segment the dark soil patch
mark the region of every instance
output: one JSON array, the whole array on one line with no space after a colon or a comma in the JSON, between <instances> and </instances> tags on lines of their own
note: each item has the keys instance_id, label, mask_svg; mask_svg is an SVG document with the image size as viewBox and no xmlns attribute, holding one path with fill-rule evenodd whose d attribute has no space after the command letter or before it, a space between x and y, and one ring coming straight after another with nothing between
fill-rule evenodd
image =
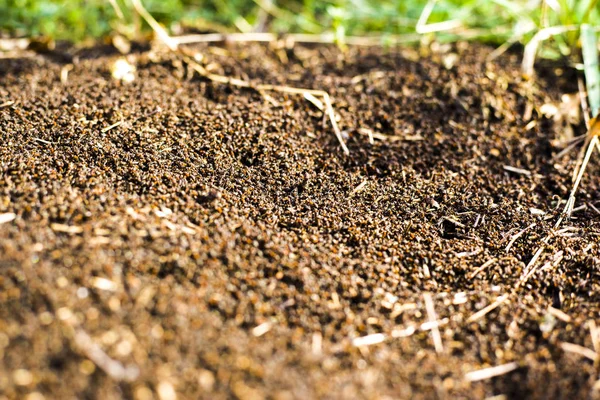
<instances>
[{"instance_id":1,"label":"dark soil patch","mask_svg":"<svg viewBox=\"0 0 600 400\"><path fill-rule=\"evenodd\" d=\"M562 81L542 89L520 79L518 55L485 64L488 49L475 47L458 50L459 62L450 70L443 66L443 55L429 55L415 61L413 51L349 50L346 55L331 47L295 48L286 64L269 48L248 45L204 51L217 72L254 80L330 91L352 154L344 156L323 114L299 96L272 94L277 103L269 103L260 94L190 76L174 55L136 53L137 79L129 85L112 80L107 66L117 57L86 52L61 84L61 60L46 57L0 61L0 103L15 102L0 109L0 213L16 213L16 220L0 225L0 398L20 398L35 391L49 398L170 398L174 389L180 399L433 398L457 397L478 399L504 393L510 398L582 398L593 394L599 371L592 361L563 350L563 341L593 349L588 320L598 318L600 294L599 217L591 207L578 211L542 255L538 272L504 304L472 323L466 319L513 289L555 218L559 200L568 194L574 154L554 162L552 141L560 137L562 129L537 111L545 102L558 101ZM89 359L93 343L119 364L113 364L115 377L122 366L130 366L131 381L114 379ZM431 332L418 329L428 319L423 292L432 293L444 351L436 353ZM505 375L471 384L464 377L470 371L513 362L520 367ZM600 179L593 165L578 197L578 205L600 201ZM386 342L357 348L353 339L376 333L386 334ZM390 137L371 144L359 129L368 128ZM507 251L509 238L534 223ZM530 101L535 124L522 119ZM505 165L531 171L527 175L506 171ZM474 272L491 259L498 260L474 276ZM103 128L122 120L122 124L105 132ZM409 335L391 338L393 332Z\"/></svg>"}]
</instances>

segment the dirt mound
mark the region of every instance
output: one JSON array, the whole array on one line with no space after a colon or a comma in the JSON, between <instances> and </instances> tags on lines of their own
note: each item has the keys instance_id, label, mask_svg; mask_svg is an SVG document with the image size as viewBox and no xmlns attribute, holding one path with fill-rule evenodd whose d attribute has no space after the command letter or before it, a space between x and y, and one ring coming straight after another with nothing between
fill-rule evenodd
<instances>
[{"instance_id":1,"label":"dirt mound","mask_svg":"<svg viewBox=\"0 0 600 400\"><path fill-rule=\"evenodd\" d=\"M212 71L253 81L327 90L332 96L351 153L345 157L323 113L300 96L269 93L270 99L253 91L207 81L191 74L176 57L147 51L133 56L136 80L128 84L112 79L109 67L117 56L85 54L69 72L59 59L0 60L0 161L0 212L7 221L0 225L0 398L22 398L30 392L53 398L219 399L394 398L476 398L504 394L511 398L578 398L594 394L598 371L591 359L600 340L594 328L600 301L599 216L594 207L600 199L600 176L587 175L577 205L584 205L549 243L528 280L526 266L555 221L561 198L567 197L575 154L554 161L552 143L562 132L537 110L557 97L559 81L540 89L520 78L518 55L485 64L488 48L467 47L419 58L413 50L350 49L345 54L332 47L298 47L284 54L254 44L233 47L201 47ZM498 366L480 376L472 371ZM533 109L531 121L522 118Z\"/></svg>"}]
</instances>

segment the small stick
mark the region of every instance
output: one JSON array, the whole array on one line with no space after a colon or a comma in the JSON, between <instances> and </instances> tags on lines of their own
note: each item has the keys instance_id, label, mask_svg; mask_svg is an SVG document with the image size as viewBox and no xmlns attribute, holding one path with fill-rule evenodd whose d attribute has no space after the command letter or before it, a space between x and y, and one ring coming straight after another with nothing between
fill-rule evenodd
<instances>
[{"instance_id":1,"label":"small stick","mask_svg":"<svg viewBox=\"0 0 600 400\"><path fill-rule=\"evenodd\" d=\"M325 92L323 95L325 102L327 106L328 114L334 129L334 131L343 150L346 155L349 155L349 150L346 145L344 141L340 130L337 124L336 119L331 102L329 94Z\"/></svg>"},{"instance_id":2,"label":"small stick","mask_svg":"<svg viewBox=\"0 0 600 400\"><path fill-rule=\"evenodd\" d=\"M563 215L570 217L572 212L575 200L575 195L584 173L586 169L594 149L597 145L600 150L600 145L598 142L598 136L594 135L591 139L587 144L587 150L578 172L577 177L574 184L570 195L566 205L563 211ZM596 126L597 122L595 122L592 128Z\"/></svg>"},{"instance_id":3,"label":"small stick","mask_svg":"<svg viewBox=\"0 0 600 400\"><path fill-rule=\"evenodd\" d=\"M474 382L488 379L506 374L515 370L520 367L517 362L512 362L505 364L501 365L470 372L465 375L465 379L470 382Z\"/></svg>"},{"instance_id":4,"label":"small stick","mask_svg":"<svg viewBox=\"0 0 600 400\"><path fill-rule=\"evenodd\" d=\"M418 34L424 34L456 29L457 28L462 27L462 23L458 20L450 20L436 23L428 24L427 22L438 0L429 0L422 11L418 21L415 28Z\"/></svg>"},{"instance_id":5,"label":"small stick","mask_svg":"<svg viewBox=\"0 0 600 400\"><path fill-rule=\"evenodd\" d=\"M119 121L101 130L101 133L105 133L116 127L120 126L123 122L122 120Z\"/></svg>"},{"instance_id":6,"label":"small stick","mask_svg":"<svg viewBox=\"0 0 600 400\"><path fill-rule=\"evenodd\" d=\"M535 265L537 261L548 244L549 240L553 235L554 232L551 232L542 242L541 246L537 249L532 258L526 267L519 282L517 284L517 288L523 285L531 276L535 270Z\"/></svg>"},{"instance_id":7,"label":"small stick","mask_svg":"<svg viewBox=\"0 0 600 400\"><path fill-rule=\"evenodd\" d=\"M493 258L489 260L488 260L470 275L469 279L473 279L474 278L480 273L486 269L490 266L497 262L497 259Z\"/></svg>"},{"instance_id":8,"label":"small stick","mask_svg":"<svg viewBox=\"0 0 600 400\"><path fill-rule=\"evenodd\" d=\"M581 169L585 169L587 166L587 162L583 161L583 157L586 150L590 151L590 147L595 147L591 143L594 137L597 137L600 133L600 124L598 124L598 120L595 118L590 121L590 126L588 127L588 131L585 136L585 140L584 144L581 149L578 156L576 165L573 172L573 180L576 181L576 177L579 173ZM600 146L597 141L596 144L600 150ZM585 162L585 166L583 165ZM589 156L588 159L589 162Z\"/></svg>"},{"instance_id":9,"label":"small stick","mask_svg":"<svg viewBox=\"0 0 600 400\"><path fill-rule=\"evenodd\" d=\"M590 125L590 115L589 117L590 111L589 106L587 102L587 95L586 91L585 86L581 77L578 77L578 91L580 99L581 108L583 113L586 127L589 131Z\"/></svg>"},{"instance_id":10,"label":"small stick","mask_svg":"<svg viewBox=\"0 0 600 400\"><path fill-rule=\"evenodd\" d=\"M369 142L372 146L374 143L374 135L372 130L370 129L364 128L360 128L359 131L359 133L367 134L369 139Z\"/></svg>"},{"instance_id":11,"label":"small stick","mask_svg":"<svg viewBox=\"0 0 600 400\"><path fill-rule=\"evenodd\" d=\"M125 366L120 362L113 359L103 351L99 345L83 330L79 330L75 332L74 340L75 344L79 351L89 359L110 377L117 381L122 381L131 382L137 379L140 373L139 369L135 364Z\"/></svg>"},{"instance_id":12,"label":"small stick","mask_svg":"<svg viewBox=\"0 0 600 400\"><path fill-rule=\"evenodd\" d=\"M146 21L156 33L160 39L170 50L175 51L177 50L177 42L173 41L165 30L152 16L145 8L142 4L140 0L131 0L134 8Z\"/></svg>"},{"instance_id":13,"label":"small stick","mask_svg":"<svg viewBox=\"0 0 600 400\"><path fill-rule=\"evenodd\" d=\"M113 8L116 14L119 19L124 20L125 18L123 13L121 9L116 0L109 0L109 2Z\"/></svg>"},{"instance_id":14,"label":"small stick","mask_svg":"<svg viewBox=\"0 0 600 400\"><path fill-rule=\"evenodd\" d=\"M40 138L33 138L34 141L35 139L35 141L49 145L53 144L54 143Z\"/></svg>"},{"instance_id":15,"label":"small stick","mask_svg":"<svg viewBox=\"0 0 600 400\"><path fill-rule=\"evenodd\" d=\"M304 98L310 102L314 105L321 111L325 111L325 109L323 103L318 98L311 94L307 92L308 93L304 93Z\"/></svg>"},{"instance_id":16,"label":"small stick","mask_svg":"<svg viewBox=\"0 0 600 400\"><path fill-rule=\"evenodd\" d=\"M437 318L431 294L429 293L424 293L423 296L428 316L428 320L431 325L431 331L435 349L438 354L442 353L444 349L441 336L437 322Z\"/></svg>"},{"instance_id":17,"label":"small stick","mask_svg":"<svg viewBox=\"0 0 600 400\"><path fill-rule=\"evenodd\" d=\"M531 40L528 43L525 47L522 63L522 70L523 74L529 77L533 76L535 59L539 45L543 41L549 39L551 36L560 34L571 31L578 30L580 27L576 25L570 25L566 26L554 26L545 28L538 30Z\"/></svg>"},{"instance_id":18,"label":"small stick","mask_svg":"<svg viewBox=\"0 0 600 400\"><path fill-rule=\"evenodd\" d=\"M367 346L368 346L381 343L385 341L387 336L381 333L375 333L377 334L373 334L361 337L356 338L352 340L352 345L356 347Z\"/></svg>"},{"instance_id":19,"label":"small stick","mask_svg":"<svg viewBox=\"0 0 600 400\"><path fill-rule=\"evenodd\" d=\"M366 178L364 181L360 183L357 187L354 188L350 195L351 196L352 196L357 193L361 191L368 183L368 181Z\"/></svg>"},{"instance_id":20,"label":"small stick","mask_svg":"<svg viewBox=\"0 0 600 400\"><path fill-rule=\"evenodd\" d=\"M235 43L256 42L273 42L282 39L287 43L316 44L332 44L336 43L336 39L335 34L331 33L319 34L288 34L281 37L271 33L253 32L243 33L218 34L213 33L209 34L196 34L177 36L172 37L173 42L179 45L204 43L225 42ZM370 47L380 46L386 43L393 45L418 42L421 38L421 34L404 34L402 35L376 36L348 36L344 38L345 44L353 46Z\"/></svg>"},{"instance_id":21,"label":"small stick","mask_svg":"<svg viewBox=\"0 0 600 400\"><path fill-rule=\"evenodd\" d=\"M566 323L570 323L571 321L571 317L567 314L561 310L557 309L553 307L549 307L548 309L548 313L552 315Z\"/></svg>"},{"instance_id":22,"label":"small stick","mask_svg":"<svg viewBox=\"0 0 600 400\"><path fill-rule=\"evenodd\" d=\"M68 82L68 77L69 73L73 68L73 64L68 64L61 68L60 75L61 84L66 85Z\"/></svg>"},{"instance_id":23,"label":"small stick","mask_svg":"<svg viewBox=\"0 0 600 400\"><path fill-rule=\"evenodd\" d=\"M509 294L505 294L501 296L495 301L486 307L472 315L467 319L467 323L469 323L474 322L483 317L504 303L509 299Z\"/></svg>"},{"instance_id":24,"label":"small stick","mask_svg":"<svg viewBox=\"0 0 600 400\"><path fill-rule=\"evenodd\" d=\"M592 139L591 134L590 136L589 133L584 136L584 143L580 150L576 160L576 164L574 169L573 170L572 181L575 182L577 176L581 168L585 153Z\"/></svg>"},{"instance_id":25,"label":"small stick","mask_svg":"<svg viewBox=\"0 0 600 400\"><path fill-rule=\"evenodd\" d=\"M514 167L507 165L505 165L503 166L504 170L511 172L528 176L531 176L531 172L527 170L520 168Z\"/></svg>"},{"instance_id":26,"label":"small stick","mask_svg":"<svg viewBox=\"0 0 600 400\"><path fill-rule=\"evenodd\" d=\"M321 333L322 332L314 332L312 336L312 343L311 348L313 355L318 356L322 355L322 347L323 337Z\"/></svg>"},{"instance_id":27,"label":"small stick","mask_svg":"<svg viewBox=\"0 0 600 400\"><path fill-rule=\"evenodd\" d=\"M16 219L17 215L14 213L3 213L1 214L0 215L0 225L10 222Z\"/></svg>"},{"instance_id":28,"label":"small stick","mask_svg":"<svg viewBox=\"0 0 600 400\"><path fill-rule=\"evenodd\" d=\"M258 337L262 336L270 331L272 327L272 323L270 322L265 322L253 328L252 331L253 336Z\"/></svg>"},{"instance_id":29,"label":"small stick","mask_svg":"<svg viewBox=\"0 0 600 400\"><path fill-rule=\"evenodd\" d=\"M505 249L505 252L509 252L511 248L518 238L522 236L526 231L532 228L537 224L535 223L533 223L527 227L523 229L513 236L512 237L507 246Z\"/></svg>"},{"instance_id":30,"label":"small stick","mask_svg":"<svg viewBox=\"0 0 600 400\"><path fill-rule=\"evenodd\" d=\"M594 320L589 320L588 322L588 326L590 330L590 333L594 350L596 353L600 353L600 338L598 329L596 324Z\"/></svg>"},{"instance_id":31,"label":"small stick","mask_svg":"<svg viewBox=\"0 0 600 400\"><path fill-rule=\"evenodd\" d=\"M591 203L587 203L591 209L595 211L596 213L600 214L600 210ZM600 151L600 148L597 149Z\"/></svg>"},{"instance_id":32,"label":"small stick","mask_svg":"<svg viewBox=\"0 0 600 400\"><path fill-rule=\"evenodd\" d=\"M408 337L412 335L416 332L416 330L414 326L410 326L404 329L394 329L391 334L392 338L403 338Z\"/></svg>"},{"instance_id":33,"label":"small stick","mask_svg":"<svg viewBox=\"0 0 600 400\"><path fill-rule=\"evenodd\" d=\"M594 351L585 347L575 344L566 342L562 342L560 346L563 350L563 351L573 353L589 359L595 362L598 354Z\"/></svg>"},{"instance_id":34,"label":"small stick","mask_svg":"<svg viewBox=\"0 0 600 400\"><path fill-rule=\"evenodd\" d=\"M571 143L565 148L555 155L552 159L553 161L559 159L574 149L580 142L584 140L586 135L582 135L584 136L579 136L573 139L572 138L572 143Z\"/></svg>"}]
</instances>

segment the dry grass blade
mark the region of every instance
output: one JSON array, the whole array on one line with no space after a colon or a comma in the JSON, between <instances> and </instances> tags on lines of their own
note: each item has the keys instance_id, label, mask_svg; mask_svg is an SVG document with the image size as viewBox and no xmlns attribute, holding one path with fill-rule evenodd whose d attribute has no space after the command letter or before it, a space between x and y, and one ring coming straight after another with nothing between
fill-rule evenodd
<instances>
[{"instance_id":1,"label":"dry grass blade","mask_svg":"<svg viewBox=\"0 0 600 400\"><path fill-rule=\"evenodd\" d=\"M101 348L84 330L79 330L75 332L74 339L75 344L79 351L93 362L99 368L105 372L108 376L117 381L131 382L137 379L140 373L139 369L135 364L128 365L124 365L120 362L113 359L101 349Z\"/></svg>"},{"instance_id":2,"label":"dry grass blade","mask_svg":"<svg viewBox=\"0 0 600 400\"><path fill-rule=\"evenodd\" d=\"M424 34L436 32L452 30L463 26L462 22L458 20L452 20L429 24L427 22L438 0L429 0L425 6L422 12L416 25L415 29L418 34Z\"/></svg>"},{"instance_id":3,"label":"dry grass blade","mask_svg":"<svg viewBox=\"0 0 600 400\"><path fill-rule=\"evenodd\" d=\"M119 19L124 20L125 18L124 14L121 8L117 2L117 0L109 0L109 2L113 9L114 9L115 13Z\"/></svg>"},{"instance_id":4,"label":"dry grass blade","mask_svg":"<svg viewBox=\"0 0 600 400\"><path fill-rule=\"evenodd\" d=\"M336 44L336 39L335 35L331 33L317 34L287 34L282 37L271 33L253 32L246 33L236 33L222 34L218 33L185 35L170 37L174 42L180 45L187 44L203 43L226 42L238 42L242 43L249 42L273 42L281 40L289 44L297 43L310 44ZM413 34L409 33L400 35L348 36L344 38L345 44L353 46L367 47L387 45L396 45L414 43L418 43L422 36L419 34Z\"/></svg>"},{"instance_id":5,"label":"dry grass blade","mask_svg":"<svg viewBox=\"0 0 600 400\"><path fill-rule=\"evenodd\" d=\"M497 262L497 259L493 258L487 261L473 272L469 277L469 279L473 279L480 273L492 265Z\"/></svg>"},{"instance_id":6,"label":"dry grass blade","mask_svg":"<svg viewBox=\"0 0 600 400\"><path fill-rule=\"evenodd\" d=\"M588 322L588 326L590 330L590 334L592 341L593 346L596 353L600 352L600 337L599 333L598 328L594 320L589 320Z\"/></svg>"},{"instance_id":7,"label":"dry grass blade","mask_svg":"<svg viewBox=\"0 0 600 400\"><path fill-rule=\"evenodd\" d=\"M562 157L570 152L579 145L581 141L585 140L585 135L571 139L571 143L569 143L565 148L555 155L552 159L554 161L561 159Z\"/></svg>"},{"instance_id":8,"label":"dry grass blade","mask_svg":"<svg viewBox=\"0 0 600 400\"><path fill-rule=\"evenodd\" d=\"M581 108L583 113L586 129L590 129L590 112L589 105L587 99L587 94L586 90L585 85L581 77L578 77L578 92L580 100Z\"/></svg>"},{"instance_id":9,"label":"dry grass blade","mask_svg":"<svg viewBox=\"0 0 600 400\"><path fill-rule=\"evenodd\" d=\"M504 294L495 301L486 307L472 315L467 319L467 323L475 322L494 310L498 307L506 302L509 298L509 294Z\"/></svg>"},{"instance_id":10,"label":"dry grass blade","mask_svg":"<svg viewBox=\"0 0 600 400\"><path fill-rule=\"evenodd\" d=\"M431 294L429 293L424 293L423 296L425 303L427 313L428 317L428 321L431 325L431 332L434 344L435 349L438 354L443 352L444 349L437 319L437 317Z\"/></svg>"},{"instance_id":11,"label":"dry grass blade","mask_svg":"<svg viewBox=\"0 0 600 400\"><path fill-rule=\"evenodd\" d=\"M524 75L530 77L534 75L534 66L535 60L540 43L555 35L559 35L571 31L575 31L579 29L579 25L571 25L567 26L554 26L539 30L525 47L522 65L522 71Z\"/></svg>"},{"instance_id":12,"label":"dry grass blade","mask_svg":"<svg viewBox=\"0 0 600 400\"><path fill-rule=\"evenodd\" d=\"M511 248L516 241L520 237L527 231L531 229L536 226L536 223L532 223L527 227L523 229L513 236L512 237L507 246L505 249L505 252L509 252Z\"/></svg>"},{"instance_id":13,"label":"dry grass blade","mask_svg":"<svg viewBox=\"0 0 600 400\"><path fill-rule=\"evenodd\" d=\"M474 382L488 379L506 374L515 370L519 367L519 363L515 362L505 364L496 366L475 371L470 372L465 375L465 379L470 382Z\"/></svg>"},{"instance_id":14,"label":"dry grass blade","mask_svg":"<svg viewBox=\"0 0 600 400\"><path fill-rule=\"evenodd\" d=\"M132 0L132 4L138 14L147 22L157 35L160 40L171 50L173 51L177 50L177 43L174 42L166 31L152 16L141 3L141 0Z\"/></svg>"},{"instance_id":15,"label":"dry grass blade","mask_svg":"<svg viewBox=\"0 0 600 400\"><path fill-rule=\"evenodd\" d=\"M570 217L572 213L575 201L575 196L579 185L581 181L586 169L589 162L594 149L598 146L600 148L596 134L592 133L593 135L589 141L586 140L586 146L583 148L587 148L585 155L578 170L577 176L576 178L567 203L563 211L564 216ZM600 124L594 121L591 129L594 129L594 127L600 128Z\"/></svg>"},{"instance_id":16,"label":"dry grass blade","mask_svg":"<svg viewBox=\"0 0 600 400\"><path fill-rule=\"evenodd\" d=\"M560 345L563 351L579 355L585 358L587 358L593 361L596 361L598 354L594 351L585 347L572 343L564 342Z\"/></svg>"},{"instance_id":17,"label":"dry grass blade","mask_svg":"<svg viewBox=\"0 0 600 400\"><path fill-rule=\"evenodd\" d=\"M16 219L16 214L14 213L2 213L4 214L0 214L0 225L10 222Z\"/></svg>"}]
</instances>

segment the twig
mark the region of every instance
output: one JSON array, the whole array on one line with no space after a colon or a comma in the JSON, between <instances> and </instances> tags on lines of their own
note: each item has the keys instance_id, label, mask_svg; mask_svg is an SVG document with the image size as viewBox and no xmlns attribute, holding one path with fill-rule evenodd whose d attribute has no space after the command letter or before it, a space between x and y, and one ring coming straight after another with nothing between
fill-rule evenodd
<instances>
[{"instance_id":1,"label":"twig","mask_svg":"<svg viewBox=\"0 0 600 400\"><path fill-rule=\"evenodd\" d=\"M368 184L368 180L366 179L362 181L358 186L354 188L350 195L351 196L352 196L364 189L364 187Z\"/></svg>"},{"instance_id":2,"label":"twig","mask_svg":"<svg viewBox=\"0 0 600 400\"><path fill-rule=\"evenodd\" d=\"M0 214L0 225L10 222L16 219L16 214L14 213L2 213L4 214Z\"/></svg>"},{"instance_id":3,"label":"twig","mask_svg":"<svg viewBox=\"0 0 600 400\"><path fill-rule=\"evenodd\" d=\"M116 127L120 126L123 122L122 120L119 121L107 127L102 129L101 132L101 133L105 133Z\"/></svg>"},{"instance_id":4,"label":"twig","mask_svg":"<svg viewBox=\"0 0 600 400\"><path fill-rule=\"evenodd\" d=\"M532 228L536 225L536 223L532 223L527 227L518 232L517 234L513 235L506 248L505 247L505 252L509 253L511 246L515 243L517 239L523 235L526 231Z\"/></svg>"},{"instance_id":5,"label":"twig","mask_svg":"<svg viewBox=\"0 0 600 400\"><path fill-rule=\"evenodd\" d=\"M486 269L490 266L496 263L497 259L493 258L487 261L472 273L469 277L469 279L471 279L475 278L478 274Z\"/></svg>"},{"instance_id":6,"label":"twig","mask_svg":"<svg viewBox=\"0 0 600 400\"><path fill-rule=\"evenodd\" d=\"M561 310L557 309L553 307L549 307L548 309L548 313L561 320L566 323L570 323L571 321L571 317L567 314Z\"/></svg>"},{"instance_id":7,"label":"twig","mask_svg":"<svg viewBox=\"0 0 600 400\"><path fill-rule=\"evenodd\" d=\"M75 334L74 340L77 347L81 352L110 377L118 381L122 381L131 382L137 379L140 373L139 368L135 365L129 365L125 366L120 362L110 358L90 336L84 330L78 330Z\"/></svg>"},{"instance_id":8,"label":"twig","mask_svg":"<svg viewBox=\"0 0 600 400\"><path fill-rule=\"evenodd\" d=\"M135 9L150 26L155 32L161 41L172 51L176 51L178 46L176 42L172 40L166 31L152 16L145 8L142 4L140 0L131 0L132 4Z\"/></svg>"},{"instance_id":9,"label":"twig","mask_svg":"<svg viewBox=\"0 0 600 400\"><path fill-rule=\"evenodd\" d=\"M517 282L516 289L524 285L537 269L536 266L537 261L548 244L550 238L554 236L554 232L552 230L551 233L546 236L530 261L523 272L522 276L518 283Z\"/></svg>"},{"instance_id":10,"label":"twig","mask_svg":"<svg viewBox=\"0 0 600 400\"><path fill-rule=\"evenodd\" d=\"M600 144L598 141L598 136L594 135L589 142L587 140L587 150L578 172L577 177L575 181L568 200L562 214L568 217L572 214L573 208L575 201L575 195L584 173L586 169L590 159L593 151L596 146L598 146L600 151ZM592 128L598 126L598 122L595 122Z\"/></svg>"},{"instance_id":11,"label":"twig","mask_svg":"<svg viewBox=\"0 0 600 400\"><path fill-rule=\"evenodd\" d=\"M381 343L385 341L387 336L381 333L375 333L377 334L373 334L361 337L356 338L352 340L352 345L356 347L367 346L368 346Z\"/></svg>"},{"instance_id":12,"label":"twig","mask_svg":"<svg viewBox=\"0 0 600 400\"><path fill-rule=\"evenodd\" d=\"M248 33L212 34L199 34L176 36L170 38L178 45L190 44L224 42L235 43L258 42L274 42L280 40L290 44L296 43L307 44L332 44L336 43L336 38L334 33L317 34L289 34L280 36L270 33L250 32ZM343 38L346 45L368 47L381 46L385 44L394 45L413 43L417 42L423 37L419 34L406 34L402 35L376 36L347 36Z\"/></svg>"},{"instance_id":13,"label":"twig","mask_svg":"<svg viewBox=\"0 0 600 400\"><path fill-rule=\"evenodd\" d=\"M589 207L593 210L598 214L600 214L600 210L591 203L587 203ZM600 151L600 147L598 150Z\"/></svg>"},{"instance_id":14,"label":"twig","mask_svg":"<svg viewBox=\"0 0 600 400\"><path fill-rule=\"evenodd\" d=\"M527 170L521 168L513 167L508 165L504 165L503 168L505 170L511 172L528 176L531 176L531 172Z\"/></svg>"},{"instance_id":15,"label":"twig","mask_svg":"<svg viewBox=\"0 0 600 400\"><path fill-rule=\"evenodd\" d=\"M313 355L318 356L322 355L322 349L323 337L321 333L322 332L314 332L312 336L312 343L311 348Z\"/></svg>"},{"instance_id":16,"label":"twig","mask_svg":"<svg viewBox=\"0 0 600 400\"><path fill-rule=\"evenodd\" d=\"M34 136L33 140L34 140L41 143L48 145L54 144L54 142L49 141L39 138L35 138Z\"/></svg>"},{"instance_id":17,"label":"twig","mask_svg":"<svg viewBox=\"0 0 600 400\"><path fill-rule=\"evenodd\" d=\"M501 365L470 372L465 375L465 379L470 382L474 382L488 379L506 374L511 372L519 368L519 363L515 362L505 364Z\"/></svg>"},{"instance_id":18,"label":"twig","mask_svg":"<svg viewBox=\"0 0 600 400\"><path fill-rule=\"evenodd\" d=\"M372 130L370 129L365 128L361 128L357 131L360 133L368 135L369 141L369 142L372 146L374 143L374 135Z\"/></svg>"},{"instance_id":19,"label":"twig","mask_svg":"<svg viewBox=\"0 0 600 400\"><path fill-rule=\"evenodd\" d=\"M571 25L567 26L555 26L542 29L537 32L525 47L522 65L522 71L527 76L533 76L535 59L539 45L543 41L548 39L552 36L579 29L579 25Z\"/></svg>"},{"instance_id":20,"label":"twig","mask_svg":"<svg viewBox=\"0 0 600 400\"><path fill-rule=\"evenodd\" d=\"M563 351L573 353L589 359L593 361L596 361L598 354L594 351L585 347L575 344L566 342L562 342L560 346L563 350Z\"/></svg>"},{"instance_id":21,"label":"twig","mask_svg":"<svg viewBox=\"0 0 600 400\"><path fill-rule=\"evenodd\" d=\"M428 316L428 320L431 324L431 332L434 344L435 349L438 354L442 353L444 349L441 336L437 322L437 318L431 294L429 293L423 293L423 297L425 302L426 309Z\"/></svg>"},{"instance_id":22,"label":"twig","mask_svg":"<svg viewBox=\"0 0 600 400\"><path fill-rule=\"evenodd\" d=\"M461 27L462 23L458 20L452 20L429 24L427 24L427 21L436 4L437 0L429 0L422 11L418 21L415 28L418 34L424 34L442 31L455 29Z\"/></svg>"},{"instance_id":23,"label":"twig","mask_svg":"<svg viewBox=\"0 0 600 400\"><path fill-rule=\"evenodd\" d=\"M118 4L116 0L109 0L109 2L113 8L116 14L119 19L124 20L125 18L123 12Z\"/></svg>"},{"instance_id":24,"label":"twig","mask_svg":"<svg viewBox=\"0 0 600 400\"><path fill-rule=\"evenodd\" d=\"M589 320L588 322L588 326L590 330L590 334L592 341L593 347L595 352L598 353L600 352L600 338L598 329L596 324L594 320Z\"/></svg>"},{"instance_id":25,"label":"twig","mask_svg":"<svg viewBox=\"0 0 600 400\"><path fill-rule=\"evenodd\" d=\"M495 301L486 307L472 315L467 319L467 323L475 322L489 313L504 303L509 299L509 294L505 294L501 296Z\"/></svg>"},{"instance_id":26,"label":"twig","mask_svg":"<svg viewBox=\"0 0 600 400\"><path fill-rule=\"evenodd\" d=\"M586 135L582 135L574 138L570 141L571 143L565 148L555 155L552 159L553 161L559 159L571 151L582 141L586 138Z\"/></svg>"},{"instance_id":27,"label":"twig","mask_svg":"<svg viewBox=\"0 0 600 400\"><path fill-rule=\"evenodd\" d=\"M582 111L586 127L589 131L590 125L590 111L589 106L587 100L587 94L584 83L581 77L578 77L578 90L580 101Z\"/></svg>"}]
</instances>

